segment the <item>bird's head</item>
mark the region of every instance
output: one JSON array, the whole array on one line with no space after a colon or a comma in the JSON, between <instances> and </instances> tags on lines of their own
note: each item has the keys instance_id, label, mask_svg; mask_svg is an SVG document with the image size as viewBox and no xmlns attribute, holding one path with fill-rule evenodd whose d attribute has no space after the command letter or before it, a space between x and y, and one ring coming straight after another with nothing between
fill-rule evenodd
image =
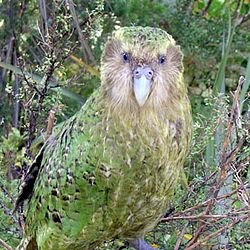
<instances>
[{"instance_id":1,"label":"bird's head","mask_svg":"<svg viewBox=\"0 0 250 250\"><path fill-rule=\"evenodd\" d=\"M174 39L166 32L158 28L144 27L124 27L114 32L105 47L102 58L101 77L105 96L113 110L121 113L142 113L142 111L149 112L149 110L159 110L166 108L172 109L185 94L186 92L182 77L183 70L182 59L182 54L178 45L176 46Z\"/></svg>"}]
</instances>

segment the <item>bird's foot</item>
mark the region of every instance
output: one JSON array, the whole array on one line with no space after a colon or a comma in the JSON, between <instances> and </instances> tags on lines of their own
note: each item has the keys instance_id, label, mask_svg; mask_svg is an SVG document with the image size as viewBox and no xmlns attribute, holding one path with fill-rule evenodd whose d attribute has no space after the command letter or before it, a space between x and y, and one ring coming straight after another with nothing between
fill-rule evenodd
<instances>
[{"instance_id":1,"label":"bird's foot","mask_svg":"<svg viewBox=\"0 0 250 250\"><path fill-rule=\"evenodd\" d=\"M129 241L129 246L135 248L137 250L158 250L156 249L151 246L143 239L135 239L133 240L129 240L128 243Z\"/></svg>"}]
</instances>

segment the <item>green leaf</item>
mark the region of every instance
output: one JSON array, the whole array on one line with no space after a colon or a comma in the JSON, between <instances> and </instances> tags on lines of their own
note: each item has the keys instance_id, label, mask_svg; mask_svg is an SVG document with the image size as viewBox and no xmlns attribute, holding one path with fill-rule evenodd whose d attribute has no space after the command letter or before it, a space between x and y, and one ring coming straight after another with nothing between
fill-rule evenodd
<instances>
[{"instance_id":1,"label":"green leaf","mask_svg":"<svg viewBox=\"0 0 250 250\"><path fill-rule=\"evenodd\" d=\"M239 99L240 106L240 110L241 112L244 104L244 100L245 98L250 85L250 57L249 55L246 71L245 76L245 80L242 87Z\"/></svg>"},{"instance_id":2,"label":"green leaf","mask_svg":"<svg viewBox=\"0 0 250 250\"><path fill-rule=\"evenodd\" d=\"M232 28L232 22L231 15L229 15L228 28L228 34L226 44L224 40L223 42L222 57L220 64L219 69L216 76L215 83L213 87L213 94L216 95L219 93L224 93L225 91L225 69L228 57L231 47L233 38L235 31L235 24Z\"/></svg>"}]
</instances>

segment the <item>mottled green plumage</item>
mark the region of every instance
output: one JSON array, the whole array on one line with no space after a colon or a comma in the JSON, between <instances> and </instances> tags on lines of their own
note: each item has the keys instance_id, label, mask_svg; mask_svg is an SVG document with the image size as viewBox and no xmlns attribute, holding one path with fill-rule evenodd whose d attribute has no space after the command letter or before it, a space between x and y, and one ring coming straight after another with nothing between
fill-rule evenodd
<instances>
[{"instance_id":1,"label":"mottled green plumage","mask_svg":"<svg viewBox=\"0 0 250 250\"><path fill-rule=\"evenodd\" d=\"M48 140L28 172L23 185L23 190L18 201L18 206L24 199L29 198L26 214L26 232L20 249L63 250L70 249L93 249L101 245L105 241L115 238L134 239L142 236L153 228L166 210L171 192L182 168L185 157L188 151L191 131L191 117L187 91L182 78L182 55L171 36L164 31L155 28L127 27L116 31L108 42L103 53L101 73L102 83L101 87L97 89L78 113L65 123L61 131L56 135ZM148 99L142 107L138 105L133 90L133 72L138 65L142 67L149 65L153 72L152 85ZM129 54L129 60L125 60L123 56L125 52ZM158 61L163 54L166 62Z\"/></svg>"}]
</instances>

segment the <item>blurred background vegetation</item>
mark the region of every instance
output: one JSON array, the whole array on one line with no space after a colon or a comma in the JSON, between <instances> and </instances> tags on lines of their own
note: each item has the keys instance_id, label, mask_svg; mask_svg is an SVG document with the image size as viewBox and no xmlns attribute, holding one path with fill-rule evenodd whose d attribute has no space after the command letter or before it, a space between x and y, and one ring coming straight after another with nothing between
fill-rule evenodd
<instances>
[{"instance_id":1,"label":"blurred background vegetation","mask_svg":"<svg viewBox=\"0 0 250 250\"><path fill-rule=\"evenodd\" d=\"M218 187L219 195L232 199L223 199L223 204L213 203L209 211L215 214L229 214L236 210L245 216L238 218L233 225L231 216L209 220L204 228L200 218L192 220L185 218L161 222L155 230L147 236L152 245L164 249L250 249L250 212L249 127L250 42L250 0L88 0L55 0L51 1L41 0L0 0L0 199L0 238L12 246L16 246L21 238L21 231L19 216L11 213L18 190L18 184L25 171L49 133L47 123L52 121L48 117L51 110L55 113L53 120L56 126L77 112L94 89L100 85L99 73L101 53L105 42L113 30L121 26L135 25L159 27L170 33L181 47L184 54L185 80L188 85L189 94L192 105L194 122L194 140L190 155L185 168L185 173L175 194L175 198L166 218L170 217L181 211L207 201L210 196L211 187L220 180L220 171L224 151L231 152L243 140L232 162L234 168L226 169L227 177ZM228 129L232 105L236 105L237 112L232 117L236 122L233 128ZM106 249L117 249L124 243L119 242L107 243ZM204 243L196 248L190 248L190 241L197 242L198 238ZM239 81L241 85L238 94L232 95L238 85ZM231 143L225 144L225 138L229 138ZM203 210L197 210L194 215L200 214Z\"/></svg>"}]
</instances>

